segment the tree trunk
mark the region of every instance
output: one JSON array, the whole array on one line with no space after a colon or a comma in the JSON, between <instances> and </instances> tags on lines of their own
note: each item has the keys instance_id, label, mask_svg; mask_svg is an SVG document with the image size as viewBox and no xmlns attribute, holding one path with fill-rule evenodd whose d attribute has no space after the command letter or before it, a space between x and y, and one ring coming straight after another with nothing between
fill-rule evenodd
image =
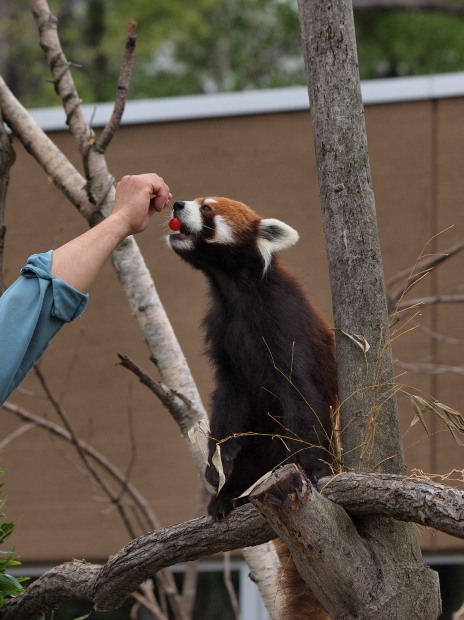
<instances>
[{"instance_id":1,"label":"tree trunk","mask_svg":"<svg viewBox=\"0 0 464 620\"><path fill-rule=\"evenodd\" d=\"M359 76L352 4L350 0L299 0L299 11L317 162L321 201L332 291L336 339L344 466L348 470L404 474L406 470L400 436L381 256L378 238ZM393 595L390 609L382 612L392 618L407 618L436 619L439 608L439 589L437 575L430 570L424 570L416 537L410 525L379 518L369 518L357 524L358 532L367 539L384 546L393 565L397 567L397 592L403 589L400 577L416 563L417 573L407 581L410 592L410 606L399 609ZM424 598L424 592L435 594Z\"/></svg>"},{"instance_id":2,"label":"tree trunk","mask_svg":"<svg viewBox=\"0 0 464 620\"><path fill-rule=\"evenodd\" d=\"M331 281L339 376L339 395L341 406L345 465L348 469L394 473L406 473L400 437L392 365L382 261L377 232L375 205L372 187L357 58L351 2L311 2L300 0L300 9L312 122L314 134L322 210Z\"/></svg>"}]
</instances>

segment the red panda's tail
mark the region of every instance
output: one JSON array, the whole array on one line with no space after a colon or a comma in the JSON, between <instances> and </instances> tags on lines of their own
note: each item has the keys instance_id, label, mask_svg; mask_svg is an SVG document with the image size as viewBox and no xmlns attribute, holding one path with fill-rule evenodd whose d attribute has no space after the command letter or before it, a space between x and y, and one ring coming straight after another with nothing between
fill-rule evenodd
<instances>
[{"instance_id":1,"label":"red panda's tail","mask_svg":"<svg viewBox=\"0 0 464 620\"><path fill-rule=\"evenodd\" d=\"M282 609L279 614L279 620L332 620L298 572L288 548L281 539L277 539L273 542L280 560L281 568L279 583L279 599L282 600Z\"/></svg>"}]
</instances>

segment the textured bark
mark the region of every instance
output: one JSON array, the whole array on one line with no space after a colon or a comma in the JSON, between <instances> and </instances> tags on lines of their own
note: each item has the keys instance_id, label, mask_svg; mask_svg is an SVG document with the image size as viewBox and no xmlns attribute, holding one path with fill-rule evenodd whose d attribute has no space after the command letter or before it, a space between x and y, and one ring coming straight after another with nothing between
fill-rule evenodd
<instances>
[{"instance_id":1,"label":"textured bark","mask_svg":"<svg viewBox=\"0 0 464 620\"><path fill-rule=\"evenodd\" d=\"M79 211L86 218L90 217L93 207L89 201L84 188L86 182L84 178L65 156L38 126L29 113L18 101L0 76L0 105L3 118L12 132L23 145L26 150L34 157L54 184Z\"/></svg>"},{"instance_id":2,"label":"textured bark","mask_svg":"<svg viewBox=\"0 0 464 620\"><path fill-rule=\"evenodd\" d=\"M416 600L410 589L412 583L422 576L430 583L430 571L404 546L400 552L407 557L401 564L391 555L383 537L366 536L364 529L355 524L341 507L331 502L315 490L298 466L291 464L280 469L265 481L253 492L252 501L288 546L299 572L326 610L334 619L355 620L402 620L406 617L414 620L436 619L440 612L440 603L434 587L422 592ZM386 521L384 528L388 528L390 522Z\"/></svg>"},{"instance_id":3,"label":"textured bark","mask_svg":"<svg viewBox=\"0 0 464 620\"><path fill-rule=\"evenodd\" d=\"M318 487L322 494L344 508L353 517L372 515L390 516L403 521L411 521L425 526L429 526L456 537L464 538L464 491L431 481L423 478L398 476L385 474L371 474L348 473L319 480Z\"/></svg>"},{"instance_id":4,"label":"textured bark","mask_svg":"<svg viewBox=\"0 0 464 620\"><path fill-rule=\"evenodd\" d=\"M275 537L273 530L265 520L250 504L238 509L220 523L209 517L204 517L146 534L133 540L102 566L79 561L68 562L49 571L31 585L18 598L9 600L6 610L0 613L1 620L28 620L36 614L56 607L67 600L82 599L93 603L96 610L105 611L118 608L144 580L152 576L161 569L180 562L188 562L217 552L238 549L244 545L261 544Z\"/></svg>"},{"instance_id":5,"label":"textured bark","mask_svg":"<svg viewBox=\"0 0 464 620\"><path fill-rule=\"evenodd\" d=\"M385 471L389 473L405 473L405 467L400 438L392 369L392 357L388 342L388 317L383 279L382 260L377 232L375 205L371 178L359 76L351 2L312 2L300 0L300 14L316 153L323 218L331 281L339 376L339 388L346 467L350 469ZM367 353L345 334L354 335L371 345Z\"/></svg>"},{"instance_id":6,"label":"textured bark","mask_svg":"<svg viewBox=\"0 0 464 620\"><path fill-rule=\"evenodd\" d=\"M288 545L301 573L334 618L371 618L393 620L437 618L439 605L435 588L430 587L414 599L411 590L414 579L424 573L429 579L429 570L413 557L399 564L388 550L388 536L391 520L382 520L387 536L374 536L366 530L364 515L383 515L412 520L463 537L463 492L422 479L382 474L346 474L320 479L318 494L297 467L291 464L281 469L254 491L252 500L264 514L266 519L249 504L232 512L229 517L217 523L207 516L150 533L133 540L103 566L76 561L64 564L49 571L15 599L8 601L6 610L0 616L2 620L27 620L35 613L54 608L66 600L86 599L102 610L117 609L142 581L164 568L180 562L186 562L221 551L237 549L245 545L261 545L266 553L262 559L253 554L250 564L253 577L257 574L261 581L268 576L266 605L274 619L285 595L273 562L263 574L262 568L275 553L273 546L265 543L279 535ZM436 615L423 615L424 599ZM400 552L409 558L411 550L404 544ZM357 520L351 520L343 507Z\"/></svg>"},{"instance_id":7,"label":"textured bark","mask_svg":"<svg viewBox=\"0 0 464 620\"><path fill-rule=\"evenodd\" d=\"M348 0L298 0L299 12L320 190L321 203L331 283L336 342L344 469L404 474L406 470L399 427L381 252L378 237L358 67L352 2ZM439 608L439 589L437 575L423 565L416 536L410 525L381 518L368 518L357 524L359 534L370 541L370 549L375 555L383 545L382 559L383 587L389 598L383 608L370 617L436 619ZM343 617L343 607L335 607L326 608L336 617ZM325 570L329 586L332 566L327 565ZM357 609L360 618L364 612L362 606ZM404 593L404 582L409 590Z\"/></svg>"}]
</instances>

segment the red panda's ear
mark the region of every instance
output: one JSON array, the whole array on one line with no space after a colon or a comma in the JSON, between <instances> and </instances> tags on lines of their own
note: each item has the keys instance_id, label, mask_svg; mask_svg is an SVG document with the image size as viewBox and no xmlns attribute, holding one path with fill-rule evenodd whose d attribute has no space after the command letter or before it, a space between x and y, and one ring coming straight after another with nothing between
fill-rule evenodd
<instances>
[{"instance_id":1,"label":"red panda's ear","mask_svg":"<svg viewBox=\"0 0 464 620\"><path fill-rule=\"evenodd\" d=\"M257 246L264 260L264 271L266 271L271 260L272 254L286 249L297 243L299 236L297 231L283 222L277 219L270 218L260 220L259 226Z\"/></svg>"}]
</instances>

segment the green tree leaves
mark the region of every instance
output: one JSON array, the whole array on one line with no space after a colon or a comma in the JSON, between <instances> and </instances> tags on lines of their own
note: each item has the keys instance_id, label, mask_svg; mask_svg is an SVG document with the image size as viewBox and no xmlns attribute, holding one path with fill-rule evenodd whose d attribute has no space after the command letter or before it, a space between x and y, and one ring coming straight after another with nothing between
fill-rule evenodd
<instances>
[{"instance_id":1,"label":"green tree leaves","mask_svg":"<svg viewBox=\"0 0 464 620\"><path fill-rule=\"evenodd\" d=\"M371 10L358 13L356 21L361 78L387 77L457 71L464 70L464 19L435 12L390 10L392 11Z\"/></svg>"},{"instance_id":2,"label":"green tree leaves","mask_svg":"<svg viewBox=\"0 0 464 620\"><path fill-rule=\"evenodd\" d=\"M14 552L0 549L0 609L4 606L5 598L17 595L23 589L21 582L26 580L22 578L17 579L5 572L11 567L20 564ZM14 528L14 523L6 521L6 515L2 512L6 500L0 501L0 547L4 544L11 534ZM0 468L0 479L4 472ZM0 481L0 490L4 483Z\"/></svg>"},{"instance_id":3,"label":"green tree leaves","mask_svg":"<svg viewBox=\"0 0 464 620\"><path fill-rule=\"evenodd\" d=\"M197 0L193 3L186 0L79 0L50 0L50 8L58 16L60 36L68 60L77 65L73 72L80 95L86 102L113 101L128 24L132 18L138 23L137 48L130 98L171 96L214 91L238 90L305 84L296 0ZM372 9L356 11L357 40L361 75L364 79L462 70L464 66L464 20L460 17L422 10L399 10ZM27 0L2 0L0 11L0 72L25 106L57 105L55 93L38 47L38 38Z\"/></svg>"}]
</instances>

